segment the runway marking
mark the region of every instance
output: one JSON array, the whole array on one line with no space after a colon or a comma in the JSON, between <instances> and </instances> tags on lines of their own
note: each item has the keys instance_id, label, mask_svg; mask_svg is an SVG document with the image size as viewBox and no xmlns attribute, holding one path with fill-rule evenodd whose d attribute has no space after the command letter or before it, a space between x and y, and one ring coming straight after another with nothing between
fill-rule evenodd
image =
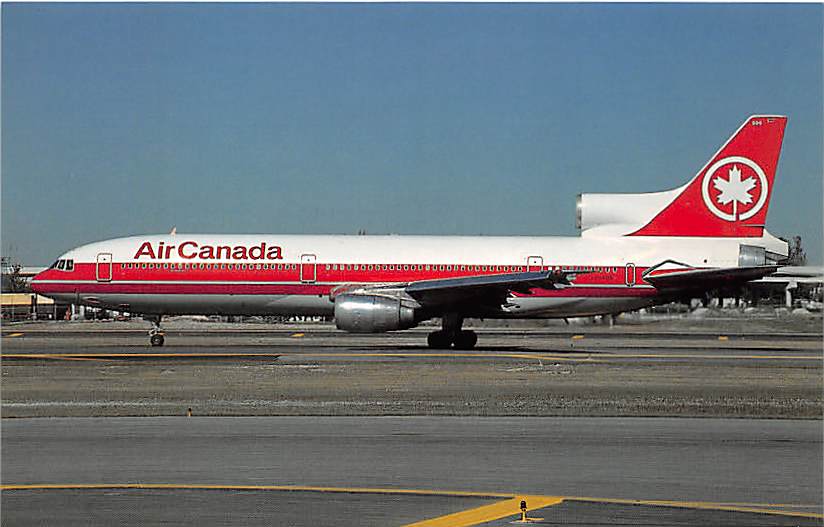
<instances>
[{"instance_id":1,"label":"runway marking","mask_svg":"<svg viewBox=\"0 0 824 527\"><path fill-rule=\"evenodd\" d=\"M520 500L526 500L531 511L559 504L563 501L563 497L555 496L518 496L510 499L434 518L408 524L403 527L468 527L520 514Z\"/></svg>"},{"instance_id":2,"label":"runway marking","mask_svg":"<svg viewBox=\"0 0 824 527\"><path fill-rule=\"evenodd\" d=\"M522 495L510 493L440 490L360 487L333 487L286 485L233 485L199 484L133 483L112 483L104 484L0 484L0 491L29 490L96 490L119 489L154 490L216 490L302 492L357 494L436 496L453 497L499 498L504 500L488 505L407 525L411 527L458 525L468 526L490 521L519 513L520 500L525 499L531 511L569 501L693 509L762 514L819 519L824 519L824 514L784 509L791 508L798 509L820 507L819 505L716 502L632 499L568 496ZM467 521L476 514L481 519L474 523L447 522L446 518L467 512ZM497 514L499 510L512 511L495 518L488 515Z\"/></svg>"},{"instance_id":3,"label":"runway marking","mask_svg":"<svg viewBox=\"0 0 824 527\"><path fill-rule=\"evenodd\" d=\"M15 333L5 334L2 336L11 338L15 337L19 337L24 335L24 333L20 332Z\"/></svg>"}]
</instances>

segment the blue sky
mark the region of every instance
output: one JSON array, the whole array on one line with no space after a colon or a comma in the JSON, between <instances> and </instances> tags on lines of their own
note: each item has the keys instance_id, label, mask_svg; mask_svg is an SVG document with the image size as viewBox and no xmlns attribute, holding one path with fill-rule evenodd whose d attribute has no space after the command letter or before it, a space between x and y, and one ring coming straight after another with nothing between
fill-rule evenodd
<instances>
[{"instance_id":1,"label":"blue sky","mask_svg":"<svg viewBox=\"0 0 824 527\"><path fill-rule=\"evenodd\" d=\"M440 4L6 4L2 5L2 251L30 265L47 264L66 249L95 240L178 228L178 232L354 233L363 228L372 233L576 235L573 206L578 192L634 192L664 190L686 183L747 116L757 112L790 116L768 221L769 231L782 236L802 235L812 262L822 262L822 5Z\"/></svg>"}]
</instances>

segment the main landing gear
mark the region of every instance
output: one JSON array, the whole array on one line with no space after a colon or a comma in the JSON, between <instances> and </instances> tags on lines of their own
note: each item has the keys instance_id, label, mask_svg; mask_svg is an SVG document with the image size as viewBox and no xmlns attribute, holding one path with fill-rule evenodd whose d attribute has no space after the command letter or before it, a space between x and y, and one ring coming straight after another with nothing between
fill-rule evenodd
<instances>
[{"instance_id":1,"label":"main landing gear","mask_svg":"<svg viewBox=\"0 0 824 527\"><path fill-rule=\"evenodd\" d=\"M144 317L152 323L152 327L149 331L150 343L152 347L159 347L164 345L165 339L165 333L160 326L161 316L157 315L152 317Z\"/></svg>"},{"instance_id":2,"label":"main landing gear","mask_svg":"<svg viewBox=\"0 0 824 527\"><path fill-rule=\"evenodd\" d=\"M427 342L429 347L435 349L448 349L453 346L458 350L468 350L473 348L477 342L477 334L473 331L465 330L461 330L463 319L460 315L450 313L443 316L442 330L432 332L428 335Z\"/></svg>"}]
</instances>

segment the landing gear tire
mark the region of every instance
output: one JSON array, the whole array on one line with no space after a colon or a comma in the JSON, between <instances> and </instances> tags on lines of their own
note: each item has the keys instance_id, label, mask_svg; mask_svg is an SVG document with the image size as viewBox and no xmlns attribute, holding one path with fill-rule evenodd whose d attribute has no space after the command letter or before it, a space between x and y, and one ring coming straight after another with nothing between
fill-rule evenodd
<instances>
[{"instance_id":1,"label":"landing gear tire","mask_svg":"<svg viewBox=\"0 0 824 527\"><path fill-rule=\"evenodd\" d=\"M435 349L447 349L451 347L451 340L446 332L442 331L434 331L428 335L427 339L428 347Z\"/></svg>"},{"instance_id":2,"label":"landing gear tire","mask_svg":"<svg viewBox=\"0 0 824 527\"><path fill-rule=\"evenodd\" d=\"M164 345L165 338L164 337L164 333L160 325L162 319L162 315L155 315L151 316L144 316L145 319L151 322L152 326L149 331L150 343L151 347L159 347Z\"/></svg>"},{"instance_id":3,"label":"landing gear tire","mask_svg":"<svg viewBox=\"0 0 824 527\"><path fill-rule=\"evenodd\" d=\"M474 348L477 342L477 335L474 331L462 330L455 336L454 341L454 345L455 349L462 350L468 350Z\"/></svg>"}]
</instances>

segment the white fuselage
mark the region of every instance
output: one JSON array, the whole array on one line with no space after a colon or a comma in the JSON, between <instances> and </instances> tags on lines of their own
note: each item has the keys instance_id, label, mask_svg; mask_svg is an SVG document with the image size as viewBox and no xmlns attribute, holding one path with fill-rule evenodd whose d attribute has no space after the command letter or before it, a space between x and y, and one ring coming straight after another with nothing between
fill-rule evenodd
<instances>
[{"instance_id":1,"label":"white fuselage","mask_svg":"<svg viewBox=\"0 0 824 527\"><path fill-rule=\"evenodd\" d=\"M334 308L329 296L337 287L354 285L403 284L424 280L538 270L567 269L583 270L569 288L537 290L528 295L514 294L500 311L481 313L490 317L562 317L614 313L665 301L654 287L643 280L644 271L670 260L694 268L737 267L741 245L757 245L780 254L787 245L766 233L761 238L641 237L585 235L581 237L481 236L220 235L160 235L128 237L89 244L66 252L59 260L72 262L71 270L52 268L37 276L33 285L40 293L68 302L148 314L330 315Z\"/></svg>"}]
</instances>

